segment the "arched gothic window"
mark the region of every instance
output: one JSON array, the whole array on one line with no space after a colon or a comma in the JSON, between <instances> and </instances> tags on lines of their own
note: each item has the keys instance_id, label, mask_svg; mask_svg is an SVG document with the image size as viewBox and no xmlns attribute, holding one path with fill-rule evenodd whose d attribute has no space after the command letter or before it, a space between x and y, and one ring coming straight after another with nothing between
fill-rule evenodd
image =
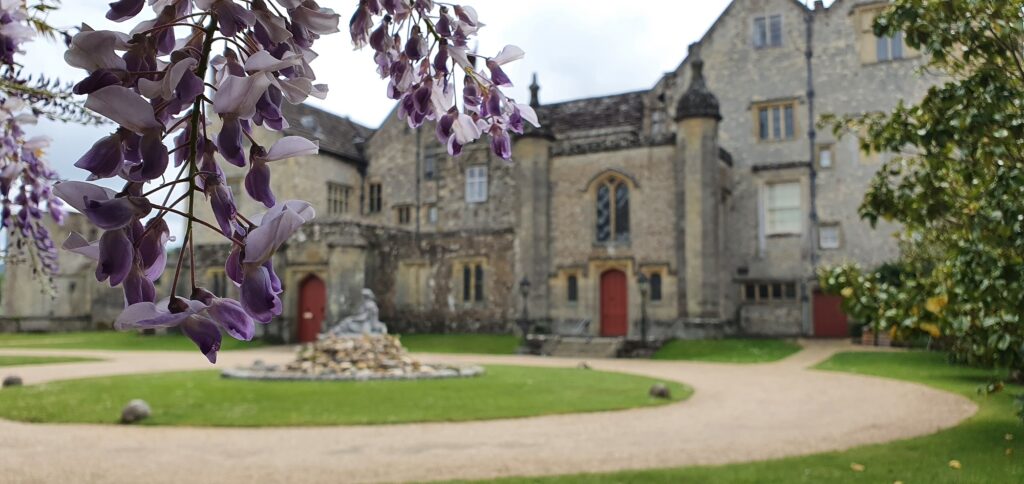
<instances>
[{"instance_id":1,"label":"arched gothic window","mask_svg":"<svg viewBox=\"0 0 1024 484\"><path fill-rule=\"evenodd\" d=\"M629 188L625 182L616 177L610 177L599 185L596 195L596 210L597 214L596 231L596 238L598 242L628 242L630 230L629 225L630 220L629 205Z\"/></svg>"}]
</instances>

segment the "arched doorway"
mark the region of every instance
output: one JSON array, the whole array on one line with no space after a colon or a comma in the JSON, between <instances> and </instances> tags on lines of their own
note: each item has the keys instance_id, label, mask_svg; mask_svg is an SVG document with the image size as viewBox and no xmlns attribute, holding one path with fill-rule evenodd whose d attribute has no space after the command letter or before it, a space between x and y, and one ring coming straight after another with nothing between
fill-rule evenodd
<instances>
[{"instance_id":1,"label":"arched doorway","mask_svg":"<svg viewBox=\"0 0 1024 484\"><path fill-rule=\"evenodd\" d=\"M601 275L600 297L601 323L601 336L610 337L626 336L628 332L628 295L626 274L619 270L608 270Z\"/></svg>"},{"instance_id":2,"label":"arched doorway","mask_svg":"<svg viewBox=\"0 0 1024 484\"><path fill-rule=\"evenodd\" d=\"M320 333L325 315L326 303L326 285L318 276L310 275L300 283L300 292L298 310L298 329L297 333L298 341L303 343L315 341Z\"/></svg>"}]
</instances>

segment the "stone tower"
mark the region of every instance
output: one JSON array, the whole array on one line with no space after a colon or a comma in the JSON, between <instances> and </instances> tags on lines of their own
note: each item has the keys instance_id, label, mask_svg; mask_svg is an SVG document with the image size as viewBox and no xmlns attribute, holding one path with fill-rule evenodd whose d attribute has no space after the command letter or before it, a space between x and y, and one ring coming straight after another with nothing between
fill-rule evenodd
<instances>
[{"instance_id":1,"label":"stone tower","mask_svg":"<svg viewBox=\"0 0 1024 484\"><path fill-rule=\"evenodd\" d=\"M703 73L703 63L697 46L690 46L692 78L688 88L679 99L676 110L677 145L676 174L677 205L682 213L677 218L677 244L682 246L679 255L679 265L685 283L680 293L680 313L686 321L696 323L721 321L722 296L720 268L721 246L720 233L721 201L720 160L718 140L718 128L721 117L718 99L708 90Z\"/></svg>"},{"instance_id":2,"label":"stone tower","mask_svg":"<svg viewBox=\"0 0 1024 484\"><path fill-rule=\"evenodd\" d=\"M516 242L517 246L516 273L519 278L530 281L529 306L536 317L544 317L548 314L549 302L549 290L548 279L551 261L550 246L550 227L549 220L551 207L550 178L551 149L554 135L549 125L550 121L542 116L539 120L541 124L540 129L528 125L523 135L517 137L513 146L513 158L516 163L516 183L518 187L519 204L516 219ZM536 94L538 89L535 75L532 104L539 106Z\"/></svg>"}]
</instances>

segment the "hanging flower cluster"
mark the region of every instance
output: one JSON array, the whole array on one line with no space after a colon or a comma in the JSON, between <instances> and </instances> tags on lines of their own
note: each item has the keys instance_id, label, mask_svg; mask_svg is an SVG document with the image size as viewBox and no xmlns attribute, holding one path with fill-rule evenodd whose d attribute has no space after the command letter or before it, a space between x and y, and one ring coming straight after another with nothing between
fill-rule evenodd
<instances>
[{"instance_id":1,"label":"hanging flower cluster","mask_svg":"<svg viewBox=\"0 0 1024 484\"><path fill-rule=\"evenodd\" d=\"M62 202L53 195L52 187L57 175L43 158L43 151L50 145L50 138L43 136L26 138L22 125L35 123L36 119L31 108L19 98L9 97L0 100L0 205L0 227L8 230L14 237L8 240L10 256L31 259L30 266L42 275L48 276L57 272L57 256L55 246L44 223L47 217L58 223L63 221Z\"/></svg>"},{"instance_id":2,"label":"hanging flower cluster","mask_svg":"<svg viewBox=\"0 0 1024 484\"><path fill-rule=\"evenodd\" d=\"M495 155L507 160L511 158L511 140L508 132L523 133L526 121L539 127L536 113L529 105L517 103L503 94L500 88L513 85L501 66L524 57L524 52L516 46L507 46L493 57L482 57L470 52L468 44L483 25L472 7L437 3L432 0L360 0L360 5L350 21L350 34L356 47L369 46L373 50L378 72L382 78L389 80L387 96L400 102L398 115L415 129L428 120L436 121L436 134L440 142L447 146L450 155L458 155L464 145L475 141L486 133L490 138L490 146ZM458 107L454 78L459 71L463 72L462 111ZM477 58L483 58L487 73L476 69Z\"/></svg>"},{"instance_id":3,"label":"hanging flower cluster","mask_svg":"<svg viewBox=\"0 0 1024 484\"><path fill-rule=\"evenodd\" d=\"M0 229L7 230L12 236L8 241L8 256L29 259L29 264L39 275L48 277L57 271L57 256L54 244L44 224L47 217L58 223L62 221L61 201L55 198L51 189L58 176L43 159L43 152L50 142L48 137L27 138L22 127L37 122L37 110L19 94L34 90L25 86L15 62L15 55L23 54L22 45L35 36L35 31L31 26L32 18L24 1L0 1Z\"/></svg>"},{"instance_id":4,"label":"hanging flower cluster","mask_svg":"<svg viewBox=\"0 0 1024 484\"><path fill-rule=\"evenodd\" d=\"M311 0L148 0L156 16L140 23L129 32L97 31L86 25L72 39L64 60L88 73L74 88L76 93L87 96L87 107L118 125L112 133L96 142L75 164L90 173L89 181L118 178L124 182L120 191L85 182L63 182L55 187L56 194L104 231L97 242L72 233L64 248L97 260L96 278L123 289L127 307L116 321L117 329L179 327L213 363L224 333L241 340L251 340L257 323L266 323L282 312L282 286L271 262L271 255L315 213L305 201L277 202L271 190L268 162L318 153L318 143L296 136L283 137L265 149L251 135L257 126L279 131L289 127L280 110L283 102L298 104L312 96L325 98L327 87L318 83L309 63L318 56L311 48L319 36L338 32L339 15ZM194 231L201 228L217 231L233 245L226 263L226 274L240 289L239 300L224 299L197 285L195 273ZM166 246L172 238L165 218L169 213L185 217L186 230L175 268L171 296L158 302L154 283L167 267ZM220 166L221 161L249 169L245 184L248 195L270 208L265 214L248 218L237 211L235 197ZM120 23L140 15L147 0L121 0L111 3L107 18ZM216 219L208 222L196 216L196 206L205 198ZM183 272L189 272L190 294L176 294ZM178 173L174 179L163 181L168 168ZM178 186L185 186L185 194L171 200ZM216 134L208 130L215 122L222 127ZM189 258L191 270L183 270L183 259Z\"/></svg>"},{"instance_id":5,"label":"hanging flower cluster","mask_svg":"<svg viewBox=\"0 0 1024 484\"><path fill-rule=\"evenodd\" d=\"M87 98L85 106L118 126L112 133L96 142L75 164L90 173L89 181L116 178L124 181L120 191L85 182L67 182L56 185L55 193L105 232L96 242L72 233L63 247L97 261L96 278L123 289L127 307L114 324L118 329L179 327L213 363L224 333L243 341L253 338L256 323L266 323L282 313L282 285L272 265L272 256L315 212L303 201L278 201L271 189L269 164L279 160L318 153L318 143L296 136L284 136L269 147L261 146L251 134L258 127L280 131L289 126L281 111L282 103L298 104L310 97L325 98L328 88L318 83L310 64L318 55L311 49L320 36L338 32L339 16L313 0L122 0L111 3L107 18L121 23L139 15L148 3L156 17L140 23L127 33L95 30L86 25L72 38L64 60L88 73L73 89ZM498 88L511 85L500 66L523 56L519 48L507 47L497 57L486 59L489 75L475 71L465 44L482 25L470 7L436 7L430 0L362 0L350 26L356 46L372 44L380 75L391 79L388 96L401 102L401 115L415 128L427 120L438 121L437 134L453 154L488 132L494 152L507 159L512 155L508 131L523 132L525 120L537 124L533 110L504 96ZM214 230L232 243L224 266L228 278L241 288L238 300L225 299L197 285L195 274L194 230ZM174 272L171 297L158 302L154 281L164 273L166 246L172 238L165 218L169 213L185 217L186 229ZM247 218L237 210L236 195L226 183L221 161L248 169L244 184L247 195L269 208L264 214ZM457 110L452 76L456 69L465 71L464 112ZM216 219L209 222L196 216L195 206L205 198ZM189 272L190 294L176 294L183 272ZM407 26L411 34L406 43L398 33ZM185 194L172 200L176 187L185 187ZM170 182L163 179L169 169L178 173ZM192 270L182 271L187 257ZM381 26L371 33L377 16Z\"/></svg>"}]
</instances>

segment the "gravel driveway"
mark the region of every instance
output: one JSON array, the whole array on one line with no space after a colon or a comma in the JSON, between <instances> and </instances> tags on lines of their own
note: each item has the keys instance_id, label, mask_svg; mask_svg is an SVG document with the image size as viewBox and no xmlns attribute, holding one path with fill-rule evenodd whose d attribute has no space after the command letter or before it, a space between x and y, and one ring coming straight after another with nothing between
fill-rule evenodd
<instances>
[{"instance_id":1,"label":"gravel driveway","mask_svg":"<svg viewBox=\"0 0 1024 484\"><path fill-rule=\"evenodd\" d=\"M29 424L0 420L0 482L77 482L130 483L197 482L228 483L400 481L578 473L740 462L823 452L929 434L955 425L975 413L977 407L965 398L912 383L807 369L837 351L856 349L846 343L804 341L804 350L780 362L754 365L626 360L587 360L594 369L624 372L683 382L696 389L689 401L659 407L621 411L472 422L330 427L244 429L142 427L66 424ZM1 355L74 355L106 358L104 362L0 368L0 375L17 372L28 384L91 376L211 368L198 353L3 349ZM418 355L424 361L566 367L576 366L580 360L514 356ZM221 365L247 364L258 358L271 363L289 361L291 353L280 348L221 353Z\"/></svg>"}]
</instances>

